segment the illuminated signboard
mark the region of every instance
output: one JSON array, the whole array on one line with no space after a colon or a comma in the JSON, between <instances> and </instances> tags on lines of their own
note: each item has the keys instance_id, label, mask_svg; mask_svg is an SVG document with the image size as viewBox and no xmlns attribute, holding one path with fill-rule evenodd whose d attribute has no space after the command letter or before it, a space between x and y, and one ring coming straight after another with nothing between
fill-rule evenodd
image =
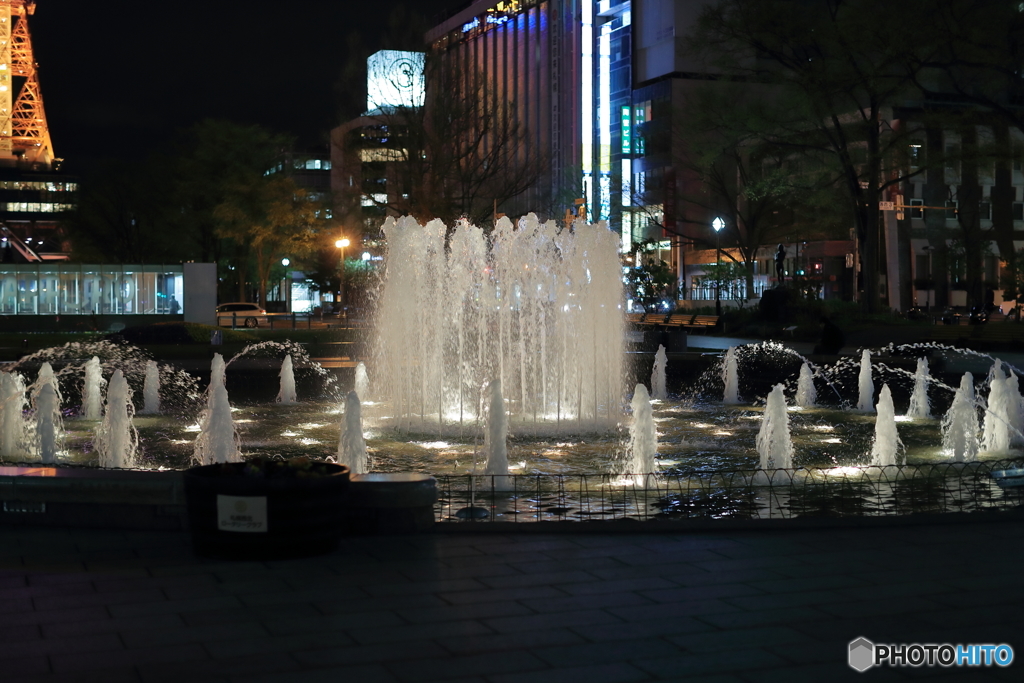
<instances>
[{"instance_id":1,"label":"illuminated signboard","mask_svg":"<svg viewBox=\"0 0 1024 683\"><path fill-rule=\"evenodd\" d=\"M397 106L418 107L423 105L424 97L424 53L403 51L384 50L373 54L367 59L367 111Z\"/></svg>"}]
</instances>

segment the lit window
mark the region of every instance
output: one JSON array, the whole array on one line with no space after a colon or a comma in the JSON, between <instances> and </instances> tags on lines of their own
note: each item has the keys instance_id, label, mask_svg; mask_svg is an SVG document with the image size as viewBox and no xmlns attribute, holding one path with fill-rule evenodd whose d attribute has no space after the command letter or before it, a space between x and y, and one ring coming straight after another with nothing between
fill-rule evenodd
<instances>
[{"instance_id":1,"label":"lit window","mask_svg":"<svg viewBox=\"0 0 1024 683\"><path fill-rule=\"evenodd\" d=\"M909 165L913 168L919 167L923 156L923 145L921 142L914 140L909 146L908 154L909 158Z\"/></svg>"},{"instance_id":2,"label":"lit window","mask_svg":"<svg viewBox=\"0 0 1024 683\"><path fill-rule=\"evenodd\" d=\"M958 201L945 201L946 213L946 220L956 220L958 216Z\"/></svg>"}]
</instances>

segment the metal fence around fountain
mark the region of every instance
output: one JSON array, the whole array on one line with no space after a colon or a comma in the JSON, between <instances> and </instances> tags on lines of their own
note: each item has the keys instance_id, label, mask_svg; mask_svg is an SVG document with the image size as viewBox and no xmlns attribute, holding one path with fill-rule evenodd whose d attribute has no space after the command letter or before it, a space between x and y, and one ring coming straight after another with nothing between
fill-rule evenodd
<instances>
[{"instance_id":1,"label":"metal fence around fountain","mask_svg":"<svg viewBox=\"0 0 1024 683\"><path fill-rule=\"evenodd\" d=\"M553 521L731 519L759 520L816 517L875 517L913 514L1007 510L1024 506L1024 459L973 462L777 470L707 470L639 475L579 474L437 475L439 498L435 511L438 522L512 522L523 523Z\"/></svg>"}]
</instances>

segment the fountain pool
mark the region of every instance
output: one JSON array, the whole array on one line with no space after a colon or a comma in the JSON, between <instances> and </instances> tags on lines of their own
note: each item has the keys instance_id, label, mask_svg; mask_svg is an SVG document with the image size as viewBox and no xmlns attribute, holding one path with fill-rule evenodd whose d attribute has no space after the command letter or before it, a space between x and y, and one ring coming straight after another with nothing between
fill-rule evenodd
<instances>
[{"instance_id":1,"label":"fountain pool","mask_svg":"<svg viewBox=\"0 0 1024 683\"><path fill-rule=\"evenodd\" d=\"M460 430L410 432L394 428L385 402L364 401L359 405L367 460L375 472L420 472L436 475L445 487L442 515L457 519L462 508L491 509L494 518L538 519L625 515L750 515L835 506L849 498L857 511L896 509L897 491L930 505L962 505L945 483L983 465L1022 456L1014 447L994 453L976 449L967 455L944 442L944 416L956 413L957 435L974 426L978 443L993 377L1003 382L999 412L1006 413L1014 404L1008 371L987 373L994 359L945 347L879 349L871 354L872 382L885 389L892 404L873 412L858 411L865 369L862 357L847 357L819 366L776 343L739 346L723 357L674 353L655 376L664 371L668 398L654 401L639 391L621 398L624 417L613 429L548 436L518 432L513 422L487 435L486 414L495 410L493 388L487 384L473 400L491 403L481 420L466 421ZM296 346L262 343L227 361L216 357L207 374L182 380L180 370L161 364L160 377L179 380L161 383L163 415L129 414L135 467L181 469L193 465L203 409L223 428L220 438L199 451L225 451L211 459L260 456L338 458L341 426L359 423L346 417L345 402L357 401L356 378L365 394L373 397L372 368L323 371ZM79 415L84 362L60 366L54 374L61 379L63 426L54 418L52 434L28 409L23 419L34 425L35 444L2 459L9 463L54 460L59 464L96 466L106 445L97 441L97 423ZM924 482L939 494L922 495L902 469L894 468L896 483L887 482L886 460L873 453L881 416L889 419L886 443L901 443L898 462L933 473ZM786 424L790 447L768 446L767 468L782 466L796 469L767 469L757 442L768 411L775 426ZM277 401L282 360L290 352L300 399L292 405ZM756 493L799 480L811 484L839 481L844 492ZM970 500L1002 500L999 489L987 474L971 475ZM4 392L22 409L36 377L22 364L28 388L8 374ZM502 463L508 473L486 471L494 434L507 433ZM147 363L143 359L136 369L121 373L133 386L128 395L141 404ZM921 395L923 381L934 418L906 417L913 396ZM630 369L641 382L651 379L654 357L633 355ZM622 477L629 465L638 451L653 477ZM810 381L818 397L811 405L795 406L797 393L807 394ZM927 352L933 370L924 381L916 356ZM725 404L727 383L745 402ZM973 365L978 380L958 372L965 361ZM603 502L596 511L582 507L596 495ZM112 365L131 365L101 361L106 378ZM212 394L198 390L209 376ZM954 385L967 383L971 392L955 392ZM40 386L56 396L46 376ZM503 398L508 413L517 399ZM640 499L624 492L645 489ZM6 419L0 430L7 438Z\"/></svg>"},{"instance_id":2,"label":"fountain pool","mask_svg":"<svg viewBox=\"0 0 1024 683\"><path fill-rule=\"evenodd\" d=\"M729 359L737 369L738 394L756 397L749 403L723 405L722 359L695 355L670 359L667 370L668 399L649 401L657 438L654 470L669 474L758 468L761 461L757 446L768 393L781 381L786 398L793 467L835 467L869 465L876 431L876 414L848 409L859 397L863 364L851 356L829 367L816 367L815 385L818 398L813 407L796 407L794 398L802 379L805 392L808 371L802 358L781 346L763 344L737 348ZM304 394L317 397L290 404L275 402L281 358L265 358L262 366L238 369L243 361L229 360L224 369L233 420L243 455L262 454L335 456L344 412L342 391L354 385L353 368L324 374L298 367ZM391 428L386 402L363 401L362 406L363 434L374 471L412 471L443 475L483 471L488 457L485 421L467 421L461 430L404 432ZM603 432L570 430L559 436L525 435L510 423L506 457L512 474L608 473L621 471L630 438L629 394L621 398L626 416L612 429ZM916 358L876 354L877 386L890 385L894 397L896 428L908 463L936 463L951 460L948 444L944 451L940 420L953 402L953 378L959 385L960 377L936 373L930 388L933 418L905 417L916 384ZM201 396L199 379L191 378L192 407L157 415L134 414L133 423L139 434L137 459L139 467L188 467L199 432L199 414L206 399ZM59 459L72 464L96 464L95 422L79 417L70 397L64 404L64 450ZM137 371L124 373L135 385L135 402L140 402L146 362ZM646 355L634 368L638 379L648 380L653 359ZM682 387L683 366L703 368L691 386ZM978 396L988 396L986 374L978 371ZM978 454L980 459L1012 456L1017 450ZM68 393L73 387L74 371L61 371ZM473 401L490 400L486 386ZM986 414L981 403L974 405L979 418ZM162 366L164 376L175 376L174 369ZM948 349L950 356L962 357L960 350ZM297 365L309 366L308 357Z\"/></svg>"}]
</instances>

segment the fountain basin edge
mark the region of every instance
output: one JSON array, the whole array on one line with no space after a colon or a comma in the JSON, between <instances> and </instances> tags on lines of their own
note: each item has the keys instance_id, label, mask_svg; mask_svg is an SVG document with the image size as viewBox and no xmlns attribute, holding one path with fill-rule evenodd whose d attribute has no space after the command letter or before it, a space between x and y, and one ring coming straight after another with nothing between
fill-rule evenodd
<instances>
[{"instance_id":1,"label":"fountain basin edge","mask_svg":"<svg viewBox=\"0 0 1024 683\"><path fill-rule=\"evenodd\" d=\"M435 523L436 481L430 475L401 473L389 474L353 475L352 498L345 501L342 516L343 534L373 534L438 532L447 533L481 532L620 533L696 532L731 529L750 530L863 527L1013 521L1024 515L1024 507L958 512L925 512L878 516L802 516L774 519L696 518L574 521L554 519L532 523L488 520ZM183 471L104 470L100 469L29 466L0 466L0 526L32 526L180 531L189 530L185 501ZM394 493L405 484L405 495Z\"/></svg>"},{"instance_id":2,"label":"fountain basin edge","mask_svg":"<svg viewBox=\"0 0 1024 683\"><path fill-rule=\"evenodd\" d=\"M188 527L182 473L177 471L102 470L38 466L2 466L0 470L0 525L82 527L91 528L183 530Z\"/></svg>"},{"instance_id":3,"label":"fountain basin edge","mask_svg":"<svg viewBox=\"0 0 1024 683\"><path fill-rule=\"evenodd\" d=\"M25 465L21 466L0 466L0 526L37 526L139 530L187 531L189 527L183 471L112 470ZM432 476L413 473L376 474L352 475L342 506L342 532L351 534L424 532L434 527L434 504L437 500L436 480Z\"/></svg>"}]
</instances>

